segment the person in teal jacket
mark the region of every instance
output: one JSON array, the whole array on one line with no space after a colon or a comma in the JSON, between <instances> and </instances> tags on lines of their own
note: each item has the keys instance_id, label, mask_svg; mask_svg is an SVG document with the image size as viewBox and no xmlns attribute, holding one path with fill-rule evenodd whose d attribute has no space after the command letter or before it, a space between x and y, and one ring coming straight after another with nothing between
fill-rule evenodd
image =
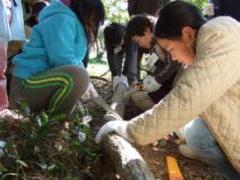
<instances>
[{"instance_id":1,"label":"person in teal jacket","mask_svg":"<svg viewBox=\"0 0 240 180\"><path fill-rule=\"evenodd\" d=\"M88 47L95 41L99 25L104 22L104 8L102 2L98 0L53 0L51 4L42 11L39 16L39 23L33 28L30 40L24 47L21 53L13 58L13 78L11 86L11 98L10 102L13 107L18 107L20 102L24 101L28 103L30 108L34 112L45 111L52 115L59 113L71 114L76 103L86 90L89 84L89 77L83 65L83 61L87 53Z\"/></svg>"}]
</instances>

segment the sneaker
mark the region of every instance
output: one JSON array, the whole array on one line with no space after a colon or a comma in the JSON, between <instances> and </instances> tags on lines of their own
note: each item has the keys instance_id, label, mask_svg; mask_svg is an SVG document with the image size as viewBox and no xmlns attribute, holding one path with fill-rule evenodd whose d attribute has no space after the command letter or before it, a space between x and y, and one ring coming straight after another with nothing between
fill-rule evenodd
<instances>
[{"instance_id":1,"label":"sneaker","mask_svg":"<svg viewBox=\"0 0 240 180\"><path fill-rule=\"evenodd\" d=\"M198 159L200 159L198 155L197 156L197 152L196 154L187 144L181 144L178 148L180 153L184 156L190 159L200 160Z\"/></svg>"},{"instance_id":2,"label":"sneaker","mask_svg":"<svg viewBox=\"0 0 240 180\"><path fill-rule=\"evenodd\" d=\"M8 109L4 109L0 111L0 121L3 120L19 120L23 118L23 116L17 113L12 110Z\"/></svg>"}]
</instances>

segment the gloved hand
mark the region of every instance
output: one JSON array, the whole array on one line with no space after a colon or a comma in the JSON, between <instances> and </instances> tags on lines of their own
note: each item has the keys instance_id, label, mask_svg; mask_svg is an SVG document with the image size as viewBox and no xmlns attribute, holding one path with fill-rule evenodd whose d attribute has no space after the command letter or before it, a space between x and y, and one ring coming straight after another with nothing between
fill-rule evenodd
<instances>
[{"instance_id":1,"label":"gloved hand","mask_svg":"<svg viewBox=\"0 0 240 180\"><path fill-rule=\"evenodd\" d=\"M153 73L156 69L157 67L156 68L155 63L158 61L159 57L154 53L152 54L151 55L147 57L147 61L146 68L147 70Z\"/></svg>"},{"instance_id":2,"label":"gloved hand","mask_svg":"<svg viewBox=\"0 0 240 180\"><path fill-rule=\"evenodd\" d=\"M122 76L115 76L113 77L113 81L112 85L113 91L114 91L119 83L123 83L128 87L129 87L128 80L126 76L124 75L120 75Z\"/></svg>"},{"instance_id":3,"label":"gloved hand","mask_svg":"<svg viewBox=\"0 0 240 180\"><path fill-rule=\"evenodd\" d=\"M81 101L85 102L90 99L94 97L98 97L99 95L91 82L90 82L88 87L84 94L82 95L80 99L81 99Z\"/></svg>"},{"instance_id":4,"label":"gloved hand","mask_svg":"<svg viewBox=\"0 0 240 180\"><path fill-rule=\"evenodd\" d=\"M115 55L119 53L122 49L122 46L117 46L119 47L114 48L114 53Z\"/></svg>"},{"instance_id":5,"label":"gloved hand","mask_svg":"<svg viewBox=\"0 0 240 180\"><path fill-rule=\"evenodd\" d=\"M129 122L128 121L120 120L113 120L115 121L110 121L106 123L106 124L101 127L97 134L95 138L95 142L98 143L100 143L102 141L103 137L112 132L114 132L119 135L126 139L127 140L131 142L134 142L132 138L128 135L127 131L127 127Z\"/></svg>"},{"instance_id":6,"label":"gloved hand","mask_svg":"<svg viewBox=\"0 0 240 180\"><path fill-rule=\"evenodd\" d=\"M160 84L156 81L154 77L150 76L149 76L143 80L143 90L144 90L150 93L158 90L161 86L161 84Z\"/></svg>"}]
</instances>

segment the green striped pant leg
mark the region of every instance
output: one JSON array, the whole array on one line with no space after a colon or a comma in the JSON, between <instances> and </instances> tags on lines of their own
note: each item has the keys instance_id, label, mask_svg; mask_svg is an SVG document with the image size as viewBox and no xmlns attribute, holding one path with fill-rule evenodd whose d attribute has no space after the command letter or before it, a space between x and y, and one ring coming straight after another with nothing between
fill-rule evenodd
<instances>
[{"instance_id":1,"label":"green striped pant leg","mask_svg":"<svg viewBox=\"0 0 240 180\"><path fill-rule=\"evenodd\" d=\"M64 113L69 114L72 110L74 106L77 102L80 96L84 93L87 88L89 81L89 77L87 73L84 68L80 68L75 66L63 66L56 68L52 69L44 73L38 75L21 81L21 88L20 94L15 95L15 99L17 99L16 96L27 101L32 111L38 111L45 110L51 114Z\"/></svg>"}]
</instances>

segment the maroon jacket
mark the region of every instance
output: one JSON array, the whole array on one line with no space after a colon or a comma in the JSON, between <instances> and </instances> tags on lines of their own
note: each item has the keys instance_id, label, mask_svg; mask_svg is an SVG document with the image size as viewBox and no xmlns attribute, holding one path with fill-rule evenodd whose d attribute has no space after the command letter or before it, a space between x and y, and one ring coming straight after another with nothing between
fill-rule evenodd
<instances>
[{"instance_id":1,"label":"maroon jacket","mask_svg":"<svg viewBox=\"0 0 240 180\"><path fill-rule=\"evenodd\" d=\"M168 2L170 1L168 0L128 0L128 10L129 16L139 14L148 14L157 17L161 8Z\"/></svg>"}]
</instances>

